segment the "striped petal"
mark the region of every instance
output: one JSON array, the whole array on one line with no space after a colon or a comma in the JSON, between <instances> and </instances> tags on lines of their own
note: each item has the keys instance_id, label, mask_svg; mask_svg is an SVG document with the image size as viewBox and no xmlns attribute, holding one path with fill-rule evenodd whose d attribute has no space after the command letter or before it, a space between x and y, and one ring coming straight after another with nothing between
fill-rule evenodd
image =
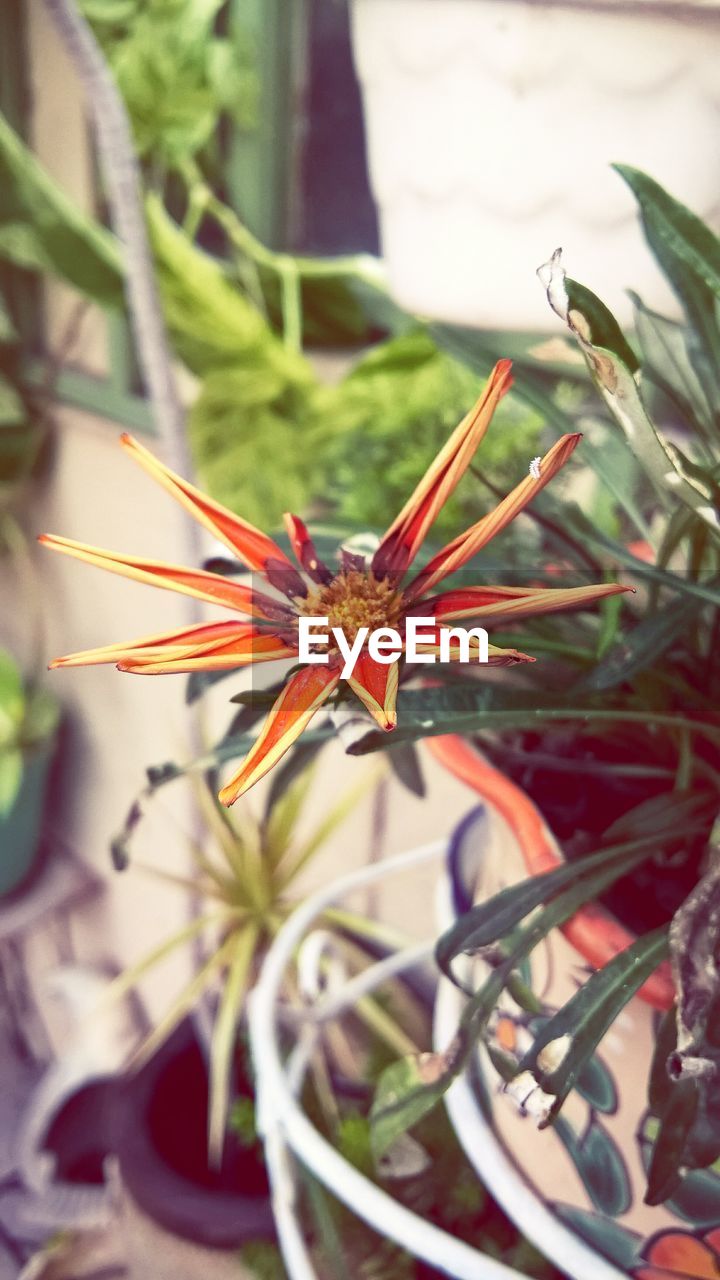
<instances>
[{"instance_id":1,"label":"striped petal","mask_svg":"<svg viewBox=\"0 0 720 1280\"><path fill-rule=\"evenodd\" d=\"M198 671L230 670L252 664L296 657L297 647L280 634L247 623L234 637L198 646L196 650L187 650L183 653L169 650L167 654L147 653L132 651L117 661L118 669L128 673L151 675L187 673Z\"/></svg>"},{"instance_id":2,"label":"striped petal","mask_svg":"<svg viewBox=\"0 0 720 1280\"><path fill-rule=\"evenodd\" d=\"M316 712L336 687L340 679L339 670L330 666L314 665L304 667L290 677L270 712L260 734L239 770L219 794L220 802L228 806L251 787L275 765L305 729Z\"/></svg>"},{"instance_id":3,"label":"striped petal","mask_svg":"<svg viewBox=\"0 0 720 1280\"><path fill-rule=\"evenodd\" d=\"M527 475L498 506L441 550L406 588L405 595L408 600L413 600L424 594L443 578L461 567L506 527L546 485L568 460L581 438L580 432L561 437L540 462L534 474Z\"/></svg>"},{"instance_id":4,"label":"striped petal","mask_svg":"<svg viewBox=\"0 0 720 1280\"><path fill-rule=\"evenodd\" d=\"M472 618L484 619L498 616L516 619L584 606L609 596L633 591L633 588L612 583L573 588L558 588L548 589L501 587L488 589L479 587L454 590L424 600L413 607L413 615L418 616L425 615L444 621Z\"/></svg>"},{"instance_id":5,"label":"striped petal","mask_svg":"<svg viewBox=\"0 0 720 1280\"><path fill-rule=\"evenodd\" d=\"M382 664L373 659L368 652L364 650L359 656L352 675L348 680L349 685L381 728L386 731L390 731L396 727L397 721L396 703L399 674L399 659L390 664Z\"/></svg>"},{"instance_id":6,"label":"striped petal","mask_svg":"<svg viewBox=\"0 0 720 1280\"><path fill-rule=\"evenodd\" d=\"M479 399L451 436L430 467L405 506L384 536L373 558L372 567L376 575L403 574L413 560L430 527L466 470L489 424L496 406L512 384L510 360L501 360L495 367Z\"/></svg>"},{"instance_id":7,"label":"striped petal","mask_svg":"<svg viewBox=\"0 0 720 1280\"><path fill-rule=\"evenodd\" d=\"M319 584L328 584L332 579L333 575L331 571L319 557L314 543L303 521L291 513L285 513L284 521L296 559L301 567L313 581Z\"/></svg>"},{"instance_id":8,"label":"striped petal","mask_svg":"<svg viewBox=\"0 0 720 1280\"><path fill-rule=\"evenodd\" d=\"M223 605L249 615L277 619L278 606L276 602L255 592L248 586L219 575L153 560L129 557L54 535L41 535L38 540L43 545L100 568L140 582L185 594L211 603ZM292 617L291 610L287 609L288 618Z\"/></svg>"},{"instance_id":9,"label":"striped petal","mask_svg":"<svg viewBox=\"0 0 720 1280\"><path fill-rule=\"evenodd\" d=\"M536 662L535 658L515 649L503 648L488 643L488 660L486 665L501 667ZM478 662L479 648L480 643L478 638L471 635L468 639L468 660L461 655L461 637L449 634L449 653L451 662L462 661ZM435 639L426 641L416 641L417 653L440 656L441 650L440 638L442 633L452 633L452 628L441 627L436 629Z\"/></svg>"},{"instance_id":10,"label":"striped petal","mask_svg":"<svg viewBox=\"0 0 720 1280\"><path fill-rule=\"evenodd\" d=\"M165 657L178 658L205 652L243 636L249 630L253 630L252 624L229 622L201 624L179 630L157 634L133 641L115 644L75 653L52 660L49 664L50 668L108 664L128 660L155 662Z\"/></svg>"},{"instance_id":11,"label":"striped petal","mask_svg":"<svg viewBox=\"0 0 720 1280\"><path fill-rule=\"evenodd\" d=\"M154 455L126 432L120 439L124 449L193 516L237 555L239 559L251 569L262 571L268 559L290 565L289 560L273 540L250 524L207 496L161 463Z\"/></svg>"}]
</instances>

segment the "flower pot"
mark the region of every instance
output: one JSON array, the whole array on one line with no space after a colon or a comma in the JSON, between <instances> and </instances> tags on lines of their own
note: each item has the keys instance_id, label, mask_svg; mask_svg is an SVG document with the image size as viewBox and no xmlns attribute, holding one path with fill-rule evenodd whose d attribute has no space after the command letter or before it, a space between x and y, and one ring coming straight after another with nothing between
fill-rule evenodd
<instances>
[{"instance_id":1,"label":"flower pot","mask_svg":"<svg viewBox=\"0 0 720 1280\"><path fill-rule=\"evenodd\" d=\"M194 1259L193 1269L205 1258L201 1272L205 1277L224 1276L230 1252L235 1275L241 1276L236 1250L250 1241L274 1239L274 1225L265 1171L258 1144L246 1148L232 1134L228 1136L220 1169L209 1167L207 1148L208 1075L204 1057L190 1021L184 1022L140 1071L128 1077L117 1093L111 1145L118 1158L120 1176L129 1206L129 1219L137 1224L144 1248L174 1256ZM238 1092L247 1092L247 1082L236 1081ZM183 1253L181 1241L193 1246Z\"/></svg>"},{"instance_id":2,"label":"flower pot","mask_svg":"<svg viewBox=\"0 0 720 1280\"><path fill-rule=\"evenodd\" d=\"M523 1228L541 1250L562 1264L568 1229L619 1273L650 1280L666 1273L690 1278L714 1275L720 1256L720 1166L687 1175L674 1199L655 1209L644 1204L645 1174L656 1123L648 1113L646 1092L658 1012L672 1003L673 989L668 966L661 966L631 1001L600 1046L588 1070L552 1127L541 1131L501 1089L501 1081L481 1052L463 1089L461 1113L454 1116L459 1138L490 1189L512 1217L530 1188L541 1213L523 1217ZM549 870L561 860L558 844L530 799L465 741L447 736L428 743L434 756L484 800L481 813L458 829L451 852L451 890L446 895L443 928L474 899L480 899L527 875ZM532 955L531 984L550 1012L565 1002L589 972L626 947L633 937L597 904L588 905ZM500 1046L522 1052L531 1039L527 1018L509 998L504 998L490 1030ZM471 1139L472 1128L487 1128L486 1109L503 1157L494 1163ZM439 1035L447 1036L449 1019L445 1013Z\"/></svg>"},{"instance_id":3,"label":"flower pot","mask_svg":"<svg viewBox=\"0 0 720 1280\"><path fill-rule=\"evenodd\" d=\"M562 244L572 275L598 290L625 324L633 312L624 291L630 281L649 307L665 307L670 300L642 240L631 195L609 165L617 160L645 170L704 217L717 213L720 6L705 0L687 0L675 5L648 0L638 3L505 0L353 0L353 34L356 64L363 91L371 184L379 208L382 246L394 297L410 310L463 325L508 330L538 330L555 328L534 272Z\"/></svg>"},{"instance_id":4,"label":"flower pot","mask_svg":"<svg viewBox=\"0 0 720 1280\"><path fill-rule=\"evenodd\" d=\"M21 889L31 873L40 849L40 842L45 796L55 744L54 737L25 756L22 780L18 793L10 810L4 817L0 817L0 897L4 897Z\"/></svg>"}]
</instances>

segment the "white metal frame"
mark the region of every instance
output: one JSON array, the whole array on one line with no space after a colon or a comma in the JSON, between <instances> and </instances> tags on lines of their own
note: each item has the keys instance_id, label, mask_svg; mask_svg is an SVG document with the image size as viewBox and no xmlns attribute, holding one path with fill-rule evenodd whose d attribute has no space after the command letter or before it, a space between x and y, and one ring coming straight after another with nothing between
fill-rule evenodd
<instances>
[{"instance_id":1,"label":"white metal frame","mask_svg":"<svg viewBox=\"0 0 720 1280\"><path fill-rule=\"evenodd\" d=\"M375 964L357 978L319 1000L300 1023L296 1045L285 1060L280 1050L280 998L287 969L295 958L298 947L321 913L341 898L385 876L407 871L446 854L446 841L435 842L342 877L304 902L286 923L267 956L250 1004L250 1028L255 1065L258 1128L264 1139L274 1209L281 1248L291 1280L318 1280L296 1212L293 1155L330 1191L382 1235L457 1280L523 1280L519 1273L479 1252L411 1212L352 1167L317 1130L300 1108L298 1098L321 1023L351 1007L358 997L374 989L391 976L414 966L431 953L433 942L412 947Z\"/></svg>"},{"instance_id":2,"label":"white metal frame","mask_svg":"<svg viewBox=\"0 0 720 1280\"><path fill-rule=\"evenodd\" d=\"M627 1275L601 1256L560 1220L534 1192L498 1138L466 1074L457 1079L446 1095L446 1106L457 1137L473 1167L507 1215L547 1258L574 1280L627 1280ZM434 1021L434 1040L437 1046L445 1046L455 1033L463 1007L463 994L450 981L443 979L439 985ZM450 879L446 874L439 886L439 919L449 925L453 918Z\"/></svg>"}]
</instances>

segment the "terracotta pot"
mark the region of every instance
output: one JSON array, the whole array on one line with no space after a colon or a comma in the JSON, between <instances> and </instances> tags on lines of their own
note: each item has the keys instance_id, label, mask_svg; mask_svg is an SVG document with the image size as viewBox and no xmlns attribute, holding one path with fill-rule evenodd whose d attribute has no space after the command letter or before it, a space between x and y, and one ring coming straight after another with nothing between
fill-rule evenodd
<instances>
[{"instance_id":1,"label":"terracotta pot","mask_svg":"<svg viewBox=\"0 0 720 1280\"><path fill-rule=\"evenodd\" d=\"M463 1114L454 1116L459 1137L476 1167L510 1215L519 1196L530 1188L543 1211L536 1223L524 1215L521 1226L541 1249L565 1268L567 1230L590 1244L598 1259L607 1258L616 1268L597 1275L629 1275L642 1280L657 1280L666 1274L694 1278L720 1274L720 1173L720 1165L688 1175L673 1200L655 1209L644 1204L645 1172L656 1124L647 1109L647 1083L659 1011L670 1006L674 993L668 966L663 964L633 999L601 1044L579 1088L570 1096L555 1126L542 1131L501 1091L501 1083L483 1051L473 1067L482 1082L474 1092L465 1085ZM443 928L473 899L479 900L528 875L546 871L562 861L558 844L530 798L466 742L456 737L439 737L426 743L435 758L481 798L484 806L458 829L450 851L454 893L447 895ZM582 910L532 955L530 984L550 1011L562 1005L592 969L603 964L632 941L632 935L596 904ZM467 1136L472 1127L465 1112L490 1107L492 1130L519 1175L514 1190L507 1169L498 1172L499 1186L487 1150L479 1153ZM522 1053L532 1039L527 1017L509 998L503 999L490 1030L502 1047ZM595 1274L581 1268L577 1273L580 1280ZM443 1017L442 1035L447 1035L447 1016Z\"/></svg>"},{"instance_id":2,"label":"terracotta pot","mask_svg":"<svg viewBox=\"0 0 720 1280\"><path fill-rule=\"evenodd\" d=\"M616 0L353 0L353 50L363 93L371 184L379 209L382 247L394 296L407 309L459 324L497 330L553 330L556 326L534 272L562 244L570 274L600 292L624 325L633 317L625 290L630 284L651 308L672 308L672 299L643 243L632 196L610 166L615 160L646 170L704 217L717 215L717 123L720 94L717 65L720 48L720 6L707 0L625 2Z\"/></svg>"}]
</instances>

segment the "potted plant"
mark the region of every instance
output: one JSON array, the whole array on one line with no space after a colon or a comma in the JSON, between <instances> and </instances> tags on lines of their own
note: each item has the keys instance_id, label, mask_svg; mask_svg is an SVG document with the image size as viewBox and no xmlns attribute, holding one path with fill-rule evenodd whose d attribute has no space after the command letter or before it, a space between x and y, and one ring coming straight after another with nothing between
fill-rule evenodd
<instances>
[{"instance_id":1,"label":"potted plant","mask_svg":"<svg viewBox=\"0 0 720 1280\"><path fill-rule=\"evenodd\" d=\"M668 301L650 260L638 259L639 242L631 204L606 167L621 155L648 168L708 216L714 210L716 195L710 157L715 129L714 69L720 37L718 5L701 0L679 5L648 0L643 3L494 0L352 0L355 61L363 90L371 181L380 214L381 238L393 296L409 310L465 325L495 330L543 330L548 322L532 286L534 269L548 255L546 246L561 237L584 276L602 282L622 323L631 320L631 310L621 290L630 273L649 306ZM684 147L680 139L692 137L693 147Z\"/></svg>"},{"instance_id":2,"label":"potted plant","mask_svg":"<svg viewBox=\"0 0 720 1280\"><path fill-rule=\"evenodd\" d=\"M616 470L615 536L569 503L560 510L566 564L578 553L630 571L639 590L597 628L589 615L565 623L560 667L543 666L543 690L475 699L475 746L452 737L435 737L432 752L484 798L484 827L460 832L451 858L453 918L437 949L443 971L472 993L461 1014L459 1033L429 1061L394 1064L383 1080L375 1105L381 1150L419 1109L433 1105L482 1044L493 1125L550 1214L525 1227L548 1256L562 1256L557 1227L569 1226L622 1272L638 1277L711 1275L718 1265L720 1174L716 1061L718 910L717 818L720 811L720 735L716 712L720 680L718 657L718 401L714 299L720 292L720 243L699 219L641 173L623 171L639 202L648 241L685 308L685 324L667 321L635 299L639 356L598 298L566 277L557 254L544 275L551 304L569 325L619 431L626 462ZM479 957L460 972L455 965L464 952Z\"/></svg>"},{"instance_id":3,"label":"potted plant","mask_svg":"<svg viewBox=\"0 0 720 1280\"><path fill-rule=\"evenodd\" d=\"M247 1049L245 1024L247 996L264 953L297 900L296 882L319 849L331 838L385 769L364 770L359 782L335 799L315 826L303 821L303 811L312 786L317 784L316 747L297 752L276 775L260 817L244 805L229 813L220 807L204 780L196 789L206 828L205 839L193 850L194 868L191 876L169 875L170 883L184 887L202 904L195 918L117 978L104 997L107 1002L124 995L172 951L200 939L205 953L194 976L136 1052L126 1075L114 1089L107 1133L108 1148L117 1154L121 1179L133 1213L141 1212L145 1223L136 1243L168 1233L208 1251L205 1266L212 1267L214 1257L246 1246L275 1238L261 1146L255 1133L253 1069ZM336 921L338 945L352 955L383 933L370 922L347 912ZM212 1021L207 1038L193 1014L204 999ZM243 706L237 716L250 724L262 710Z\"/></svg>"},{"instance_id":4,"label":"potted plant","mask_svg":"<svg viewBox=\"0 0 720 1280\"><path fill-rule=\"evenodd\" d=\"M18 665L7 650L0 649L0 845L3 849L0 864L0 896L5 896L19 889L32 871L40 846L44 800L59 720L59 704L49 692L26 682Z\"/></svg>"}]
</instances>

